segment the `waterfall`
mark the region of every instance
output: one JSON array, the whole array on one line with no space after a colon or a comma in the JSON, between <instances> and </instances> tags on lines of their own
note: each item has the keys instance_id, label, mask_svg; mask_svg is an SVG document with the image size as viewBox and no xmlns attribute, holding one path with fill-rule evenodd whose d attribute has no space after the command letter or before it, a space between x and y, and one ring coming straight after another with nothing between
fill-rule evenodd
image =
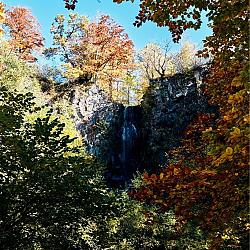
<instances>
[{"instance_id":1,"label":"waterfall","mask_svg":"<svg viewBox=\"0 0 250 250\"><path fill-rule=\"evenodd\" d=\"M116 126L113 126L113 132L115 136L113 137L112 144L110 144L110 150L108 159L108 168L105 177L108 184L112 187L120 187L125 185L129 183L136 171L140 169L141 160L142 134L140 127L141 121L141 110L140 106L132 106L124 107L119 111L119 117L117 120Z\"/></svg>"},{"instance_id":2,"label":"waterfall","mask_svg":"<svg viewBox=\"0 0 250 250\"><path fill-rule=\"evenodd\" d=\"M124 179L126 180L129 179L134 167L135 163L135 151L136 141L138 138L138 132L136 127L135 122L136 117L135 116L133 107L125 107L124 112L124 119L122 129L122 134L121 161L121 165Z\"/></svg>"}]
</instances>

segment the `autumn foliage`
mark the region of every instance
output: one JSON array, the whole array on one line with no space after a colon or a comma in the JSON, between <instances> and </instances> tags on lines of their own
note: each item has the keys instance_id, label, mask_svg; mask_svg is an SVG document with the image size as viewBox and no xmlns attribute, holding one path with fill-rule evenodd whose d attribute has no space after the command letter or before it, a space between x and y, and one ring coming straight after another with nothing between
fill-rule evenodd
<instances>
[{"instance_id":1,"label":"autumn foliage","mask_svg":"<svg viewBox=\"0 0 250 250\"><path fill-rule=\"evenodd\" d=\"M40 28L37 19L34 17L29 9L22 7L14 7L6 11L5 25L8 29L10 36L9 42L12 47L16 52L19 57L27 61L34 61L35 57L32 54L33 52L38 51L43 47L43 38L39 30Z\"/></svg>"},{"instance_id":2,"label":"autumn foliage","mask_svg":"<svg viewBox=\"0 0 250 250\"><path fill-rule=\"evenodd\" d=\"M210 104L217 107L217 112L209 114L199 114L186 131L182 146L169 153L175 160L158 174L144 174L142 187L131 192L132 196L139 200L157 204L162 209L174 209L180 220L198 220L200 226L206 229L213 237L212 249L223 245L225 240L231 240L232 235L227 235L228 231L238 234L240 239L246 237L247 228L248 176L248 160L249 124L250 120L248 109L248 43L247 12L249 4L245 1L204 1L200 0L184 1L153 1L142 0L135 25L139 26L144 22L150 20L161 26L168 26L175 41L179 40L183 31L189 28L199 29L202 22L201 11L205 11L213 31L212 35L205 40L205 48L199 55L206 57L212 54L213 62L209 70L209 74L205 80L206 87L205 92L209 99Z\"/></svg>"},{"instance_id":3,"label":"autumn foliage","mask_svg":"<svg viewBox=\"0 0 250 250\"><path fill-rule=\"evenodd\" d=\"M71 13L67 22L64 16L60 15L56 18L51 30L54 37L54 48L47 49L47 55L60 55L62 60L65 62L65 76L72 80L76 79L82 83L93 82L98 83L102 88L108 92L112 99L112 83L117 79L122 77L130 70L134 67L133 59L134 53L134 47L133 43L129 38L122 27L116 23L107 15L102 15L91 23L86 17Z\"/></svg>"},{"instance_id":4,"label":"autumn foliage","mask_svg":"<svg viewBox=\"0 0 250 250\"><path fill-rule=\"evenodd\" d=\"M87 168L81 168L85 160L78 156L73 162L70 157L64 157L64 153L71 149L66 146L71 140L66 136L61 137L62 127L57 120L50 122L50 113L43 119L38 118L34 124L26 124L27 130L18 128L23 120L23 114L18 118L15 113L29 108L31 98L20 95L16 96L2 88L2 124L9 130L1 134L3 143L2 154L10 158L0 158L6 168L6 175L2 175L2 179L9 178L0 185L7 185L9 189L7 193L0 192L10 205L1 204L7 214L13 212L9 218L4 215L0 221L8 226L6 242L3 233L4 244L14 243L15 246L19 242L8 240L21 233L21 241L26 241L28 231L30 235L30 247L36 247L32 237L38 237L37 242L48 240L44 248L52 247L61 242L61 248L68 246L77 249L74 240L85 249L90 246L88 240L100 241L107 250L106 235L121 234L122 249L130 249L126 243L127 236L134 237L129 224L137 221L141 229L137 246L144 247L141 235L150 241L153 234L167 223L153 220L151 215L156 211L158 215L173 211L179 237L189 223L202 230L208 239L210 249L248 249L247 231L250 227L248 220L249 187L248 183L249 165L249 81L248 4L247 0L219 0L215 1L203 0L162 0L158 1L140 0L139 12L134 23L138 27L147 21L153 21L159 26L168 27L175 42L179 41L184 31L188 29L200 29L205 14L213 33L204 42L204 49L197 54L201 57L213 59L204 82L204 92L209 102L211 109L209 113L198 113L196 117L186 129L180 146L168 152L168 162L157 172L145 172L141 177L140 184L131 188L129 194L133 199L128 211L132 214L128 223L125 215L121 215L125 205L122 199L102 187L102 179L94 163L86 161ZM116 23L107 15L103 15L91 22L86 17L71 13L67 19L62 15L57 16L51 30L53 37L53 47L46 50L47 56L59 56L63 64L63 76L67 82L67 86L95 83L108 92L112 100L113 84L127 77L127 89L133 85L133 76L129 74L134 68L134 50L133 43L120 25ZM43 47L43 40L37 20L27 8L15 7L5 11L4 5L0 2L0 23L4 25L6 31L5 37L15 54L23 61L33 62L37 59L32 55ZM157 46L149 46L148 52L158 55L160 64L152 70L151 75L164 77L170 74L167 70L173 69L171 59ZM178 55L183 64L177 71L184 73L190 67L191 56L184 63L185 50ZM26 167L42 168L36 181ZM64 0L66 8L74 10L77 0ZM13 186L11 181L21 182L20 195L14 191L15 199L12 198L13 192L18 185ZM22 164L23 174L28 176L29 182L15 174ZM118 229L122 220L126 221L124 231L120 233ZM143 57L148 58L146 67L154 62L145 52ZM36 191L38 181L42 186L40 194ZM59 175L52 171L54 166L59 167ZM38 194L42 197L46 196L41 207ZM144 231L155 224L154 232ZM51 156L46 158L46 151L46 142ZM138 218L138 210L143 215L142 223ZM36 205L34 210L28 211L32 202ZM117 3L135 0L112 0ZM100 249L101 245L90 245L94 249ZM26 189L32 194L27 201ZM40 227L41 237L36 232L36 227ZM167 244L165 234L160 240ZM129 91L127 91L127 103L130 103ZM117 209L117 219L111 209ZM23 161L16 160L11 151ZM82 224L86 212L88 220ZM104 217L103 226L98 224ZM8 176L10 170L15 177ZM68 243L66 244L61 241L61 237ZM7 81L1 75L6 86ZM37 152L33 152L37 143ZM9 147L7 154L5 144ZM44 171L51 166L49 172ZM56 232L53 237L51 230ZM19 139L15 142L13 136ZM98 174L95 180L91 178ZM56 151L59 156L55 159ZM38 164L31 164L33 160ZM124 217L118 220L118 216Z\"/></svg>"},{"instance_id":5,"label":"autumn foliage","mask_svg":"<svg viewBox=\"0 0 250 250\"><path fill-rule=\"evenodd\" d=\"M3 23L5 19L5 13L4 15L5 10L4 9L4 5L1 1L0 4L0 24L2 24ZM3 32L3 30L1 26L0 28L0 34L4 33Z\"/></svg>"}]
</instances>

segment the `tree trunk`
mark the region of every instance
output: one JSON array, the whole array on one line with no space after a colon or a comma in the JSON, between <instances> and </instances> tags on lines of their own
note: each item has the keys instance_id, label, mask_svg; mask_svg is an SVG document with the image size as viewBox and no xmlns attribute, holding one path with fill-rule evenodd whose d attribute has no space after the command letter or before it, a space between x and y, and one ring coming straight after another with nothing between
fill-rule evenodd
<instances>
[{"instance_id":1,"label":"tree trunk","mask_svg":"<svg viewBox=\"0 0 250 250\"><path fill-rule=\"evenodd\" d=\"M109 81L109 100L112 101L113 101L112 90L113 90L112 87L112 81Z\"/></svg>"}]
</instances>

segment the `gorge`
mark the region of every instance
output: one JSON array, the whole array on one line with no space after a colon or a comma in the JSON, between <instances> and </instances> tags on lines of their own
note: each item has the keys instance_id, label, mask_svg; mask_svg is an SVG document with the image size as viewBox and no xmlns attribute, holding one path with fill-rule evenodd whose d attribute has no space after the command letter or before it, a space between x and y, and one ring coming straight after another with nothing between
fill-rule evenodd
<instances>
[{"instance_id":1,"label":"gorge","mask_svg":"<svg viewBox=\"0 0 250 250\"><path fill-rule=\"evenodd\" d=\"M179 145L182 137L182 133L198 112L209 112L210 108L206 102L206 98L202 90L202 79L206 73L207 65L193 68L193 69L185 74L177 74L171 77L155 79L150 82L150 86L146 92L140 105L136 106L125 106L121 104L110 101L106 95L95 85L89 87L87 91L81 92L80 90L76 91L73 101L75 112L75 121L78 129L84 137L88 152L94 155L102 161L107 166L106 177L107 182L112 186L117 187L129 183L136 171L155 169L168 161L167 151Z\"/></svg>"}]
</instances>

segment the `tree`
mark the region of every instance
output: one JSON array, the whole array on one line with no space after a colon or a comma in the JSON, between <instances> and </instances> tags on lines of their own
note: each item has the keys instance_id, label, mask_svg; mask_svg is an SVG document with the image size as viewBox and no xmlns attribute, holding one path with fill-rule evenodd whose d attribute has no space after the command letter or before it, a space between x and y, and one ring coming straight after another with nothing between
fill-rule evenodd
<instances>
[{"instance_id":1,"label":"tree","mask_svg":"<svg viewBox=\"0 0 250 250\"><path fill-rule=\"evenodd\" d=\"M47 54L60 54L65 63L65 76L70 79L76 79L81 82L96 82L109 93L111 99L114 80L121 78L127 71L133 67L133 44L121 26L117 24L107 15L103 15L98 19L90 24L86 18L87 17L81 17L75 14L71 14L68 21L67 25L64 23L65 19L63 16L59 16L55 19L55 23L52 27L52 32L54 35L54 44L56 47L47 51Z\"/></svg>"},{"instance_id":2,"label":"tree","mask_svg":"<svg viewBox=\"0 0 250 250\"><path fill-rule=\"evenodd\" d=\"M199 114L187 130L181 147L172 152L176 160L157 175L144 175L144 185L136 191L133 195L144 201L148 201L157 205L163 209L172 207L179 219L184 222L191 221L198 224L206 230L212 242L211 249L227 248L239 248L244 249L248 248L246 233L248 226L247 222L248 180L248 136L249 132L248 125L249 121L248 106L248 50L248 3L244 0L228 1L224 0L218 1L193 0L189 1L155 1L141 0L140 9L135 25L139 26L149 20L160 26L168 26L172 34L174 41L179 41L184 30L200 28L202 21L201 12L205 11L209 21L209 25L214 33L205 40L205 48L201 54L205 57L212 53L213 62L209 70L210 72L205 82L206 88L205 92L209 98L211 104L217 105L219 109L219 114ZM120 3L126 0L113 0Z\"/></svg>"},{"instance_id":3,"label":"tree","mask_svg":"<svg viewBox=\"0 0 250 250\"><path fill-rule=\"evenodd\" d=\"M91 244L100 244L99 240L101 237L104 224L100 223L101 218L108 218L110 210L109 198L111 198L101 179L101 167L95 160L88 156L78 147L69 146L75 139L70 139L68 135L63 135L64 124L53 118L50 110L44 118L38 118L31 123L24 120L28 112L34 112L38 110L34 105L32 94L14 94L1 86L0 97L0 167L0 197L1 203L0 208L1 214L0 219L1 231L0 246L4 249L14 249L18 248L27 249L35 247L45 249L50 248L91 249ZM99 237L95 235L98 231Z\"/></svg>"},{"instance_id":4,"label":"tree","mask_svg":"<svg viewBox=\"0 0 250 250\"><path fill-rule=\"evenodd\" d=\"M173 207L181 220L196 220L205 228L213 240L211 248L228 247L236 246L242 249L248 248L247 233L247 200L248 172L247 167L248 163L248 125L249 121L247 89L248 55L248 30L247 26L248 14L247 1L205 1L201 0L183 1L152 1L142 0L135 25L139 26L144 22L148 20L154 21L158 26L168 26L175 42L179 40L184 30L191 28L196 29L200 28L202 21L200 12L205 11L210 22L209 26L213 29L213 34L205 39L205 49L199 53L205 57L212 55L213 61L205 81L206 87L205 92L209 98L210 103L219 107L219 114L200 114L187 130L182 146L172 153L174 158L178 160L157 175L144 176L146 187L139 189L139 198L145 200L149 199L162 207ZM123 1L114 0L119 3Z\"/></svg>"},{"instance_id":5,"label":"tree","mask_svg":"<svg viewBox=\"0 0 250 250\"><path fill-rule=\"evenodd\" d=\"M43 117L39 117L31 122L27 121L26 116L41 110L34 104L34 98L31 93L23 94L15 94L1 86L0 97L0 227L0 249L111 249L132 250L146 247L150 249L160 245L173 246L181 244L174 239L175 229L175 221L173 213L157 214L154 207L145 207L135 201L131 201L125 192L113 192L106 187L102 178L102 167L95 159L85 154L83 148L72 146L74 139L63 133L64 125L58 119L54 117L51 110ZM152 220L162 221L160 229Z\"/></svg>"},{"instance_id":6,"label":"tree","mask_svg":"<svg viewBox=\"0 0 250 250\"><path fill-rule=\"evenodd\" d=\"M136 72L130 72L132 73L127 73L120 81L116 81L114 85L115 85L115 87L113 91L113 100L119 103L121 103L127 106L135 105L139 104L145 91L145 89L148 85L144 83L136 76Z\"/></svg>"},{"instance_id":7,"label":"tree","mask_svg":"<svg viewBox=\"0 0 250 250\"><path fill-rule=\"evenodd\" d=\"M136 27L147 21L153 21L159 26L167 26L172 34L174 41L179 41L184 30L191 29L197 30L201 27L202 21L201 12L206 10L206 16L210 22L208 25L213 29L213 35L209 36L205 41L206 50L210 50L213 56L217 52L222 55L235 56L235 51L239 58L241 54L245 56L248 49L247 40L247 28L245 24L247 21L247 1L234 1L232 2L225 0L218 2L199 0L193 0L186 2L163 1L151 2L147 0L141 0L140 9L135 22ZM120 3L127 0L114 0L114 2ZM237 46L237 50L233 49Z\"/></svg>"},{"instance_id":8,"label":"tree","mask_svg":"<svg viewBox=\"0 0 250 250\"><path fill-rule=\"evenodd\" d=\"M1 73L0 80L0 86L2 87L4 86L10 90L15 90L20 93L27 93L28 91L33 92L34 96L41 98L41 89L40 84L36 78L37 70L34 65L27 65L24 61L17 57L16 53L12 49L11 45L3 41L0 46L0 75Z\"/></svg>"},{"instance_id":9,"label":"tree","mask_svg":"<svg viewBox=\"0 0 250 250\"><path fill-rule=\"evenodd\" d=\"M8 29L10 37L9 42L17 54L20 58L26 61L30 61L32 62L37 59L31 54L34 52L40 51L43 46L43 39L41 34L39 30L40 27L36 18L34 17L29 9L22 7L14 7L6 11L6 18L4 24Z\"/></svg>"},{"instance_id":10,"label":"tree","mask_svg":"<svg viewBox=\"0 0 250 250\"><path fill-rule=\"evenodd\" d=\"M202 59L197 56L197 49L196 49L194 44L191 43L186 41L182 46L179 52L177 52L174 56L174 62L175 68L178 73L185 73L192 69L193 68L202 64ZM205 63L204 59L203 62Z\"/></svg>"},{"instance_id":11,"label":"tree","mask_svg":"<svg viewBox=\"0 0 250 250\"><path fill-rule=\"evenodd\" d=\"M1 1L0 3L0 24L2 24L3 23L5 19L5 16L4 11L5 13L4 5ZM0 34L3 34L3 30L1 26L0 30Z\"/></svg>"},{"instance_id":12,"label":"tree","mask_svg":"<svg viewBox=\"0 0 250 250\"><path fill-rule=\"evenodd\" d=\"M154 43L151 43L146 45L143 49L139 51L138 56L139 62L143 72L144 77L145 77L149 80L155 79L159 77L162 78L166 77L175 73L172 56L169 53L170 49L169 47L169 43L167 43L164 47Z\"/></svg>"}]
</instances>

